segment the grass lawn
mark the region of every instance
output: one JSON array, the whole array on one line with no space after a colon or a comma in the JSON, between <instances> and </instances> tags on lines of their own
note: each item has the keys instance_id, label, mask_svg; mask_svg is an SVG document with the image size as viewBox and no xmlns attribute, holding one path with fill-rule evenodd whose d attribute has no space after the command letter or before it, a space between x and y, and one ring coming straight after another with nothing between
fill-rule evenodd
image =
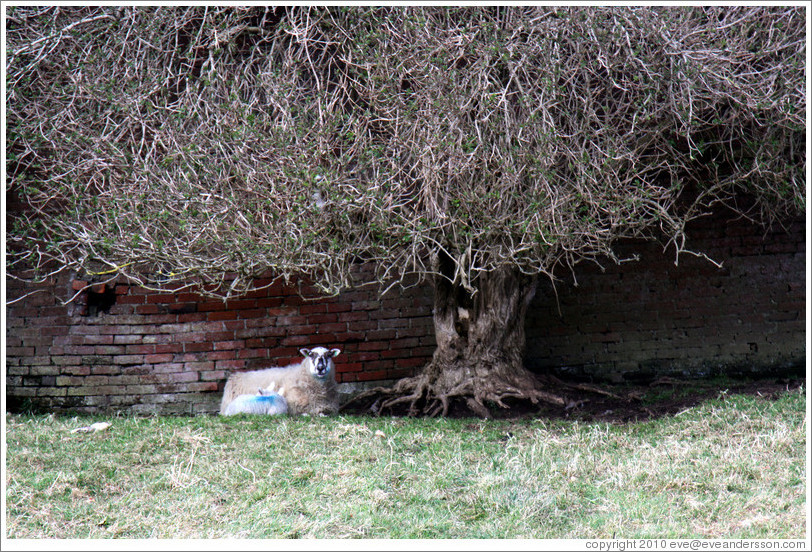
<instances>
[{"instance_id":1,"label":"grass lawn","mask_svg":"<svg viewBox=\"0 0 812 552\"><path fill-rule=\"evenodd\" d=\"M524 538L535 539L630 538L804 538L806 534L806 454L805 387L767 398L754 395L723 394L671 415L630 423L537 419L508 420L379 418L347 415L322 418L208 417L182 418L86 417L6 415L7 465L3 475L7 504L5 528L7 538ZM73 433L69 430L99 421L112 422L109 430L93 433Z\"/></svg>"}]
</instances>

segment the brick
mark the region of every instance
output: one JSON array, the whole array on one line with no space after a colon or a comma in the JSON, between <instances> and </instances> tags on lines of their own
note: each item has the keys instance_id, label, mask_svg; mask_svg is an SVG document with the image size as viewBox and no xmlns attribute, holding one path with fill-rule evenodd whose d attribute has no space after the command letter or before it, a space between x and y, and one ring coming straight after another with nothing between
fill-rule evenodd
<instances>
[{"instance_id":1,"label":"brick","mask_svg":"<svg viewBox=\"0 0 812 552\"><path fill-rule=\"evenodd\" d=\"M231 311L238 311L243 310L252 309L256 308L256 301L252 299L239 299L237 300L230 300L226 302L226 310Z\"/></svg>"},{"instance_id":2,"label":"brick","mask_svg":"<svg viewBox=\"0 0 812 552\"><path fill-rule=\"evenodd\" d=\"M74 355L92 355L95 351L95 346L89 345L69 345L62 348L62 352L65 354Z\"/></svg>"},{"instance_id":3,"label":"brick","mask_svg":"<svg viewBox=\"0 0 812 552\"><path fill-rule=\"evenodd\" d=\"M224 329L230 331L243 331L246 327L246 321L239 319L237 320L233 320L223 321L222 324Z\"/></svg>"},{"instance_id":4,"label":"brick","mask_svg":"<svg viewBox=\"0 0 812 552\"><path fill-rule=\"evenodd\" d=\"M338 373L359 372L363 370L364 364L360 362L356 362L352 363L336 363L336 372Z\"/></svg>"},{"instance_id":5,"label":"brick","mask_svg":"<svg viewBox=\"0 0 812 552\"><path fill-rule=\"evenodd\" d=\"M267 319L249 319L244 321L246 329L255 329L260 328L261 332L256 335L273 336L279 337L285 335L287 330L284 326L277 326L275 321L270 321Z\"/></svg>"},{"instance_id":6,"label":"brick","mask_svg":"<svg viewBox=\"0 0 812 552\"><path fill-rule=\"evenodd\" d=\"M163 344L158 344L154 345L154 351L156 354L165 353L179 353L184 351L184 345L179 343L165 343Z\"/></svg>"},{"instance_id":7,"label":"brick","mask_svg":"<svg viewBox=\"0 0 812 552\"><path fill-rule=\"evenodd\" d=\"M233 340L234 336L234 331L220 331L218 332L207 332L205 335L205 341L220 341Z\"/></svg>"},{"instance_id":8,"label":"brick","mask_svg":"<svg viewBox=\"0 0 812 552\"><path fill-rule=\"evenodd\" d=\"M187 371L185 372L177 373L172 375L171 380L173 383L182 382L199 381L199 374L195 371ZM204 371L211 371L211 368L210 368Z\"/></svg>"},{"instance_id":9,"label":"brick","mask_svg":"<svg viewBox=\"0 0 812 552\"><path fill-rule=\"evenodd\" d=\"M125 348L125 354L131 355L138 354L152 354L156 352L157 345L152 344L145 345L127 345Z\"/></svg>"},{"instance_id":10,"label":"brick","mask_svg":"<svg viewBox=\"0 0 812 552\"><path fill-rule=\"evenodd\" d=\"M341 343L337 338L335 334L329 333L322 333L320 332L314 335L311 335L308 337L309 341L309 345L314 346L320 345L324 346L333 345L337 345Z\"/></svg>"},{"instance_id":11,"label":"brick","mask_svg":"<svg viewBox=\"0 0 812 552\"><path fill-rule=\"evenodd\" d=\"M84 289L88 286L89 282L82 280L74 280L72 283L71 288L75 291L79 291Z\"/></svg>"},{"instance_id":12,"label":"brick","mask_svg":"<svg viewBox=\"0 0 812 552\"><path fill-rule=\"evenodd\" d=\"M113 363L120 365L127 365L144 364L144 355L118 355L114 357Z\"/></svg>"},{"instance_id":13,"label":"brick","mask_svg":"<svg viewBox=\"0 0 812 552\"><path fill-rule=\"evenodd\" d=\"M68 355L66 356L56 356L52 357L51 362L56 365L73 365L81 363L81 357L74 355Z\"/></svg>"},{"instance_id":14,"label":"brick","mask_svg":"<svg viewBox=\"0 0 812 552\"><path fill-rule=\"evenodd\" d=\"M347 331L349 332L338 333L335 335L336 343L343 343L345 344L357 341L361 341L365 339L365 332L359 331Z\"/></svg>"},{"instance_id":15,"label":"brick","mask_svg":"<svg viewBox=\"0 0 812 552\"><path fill-rule=\"evenodd\" d=\"M314 304L307 304L303 305L298 309L300 314L305 315L327 313L327 304L323 303L316 303Z\"/></svg>"},{"instance_id":16,"label":"brick","mask_svg":"<svg viewBox=\"0 0 812 552\"><path fill-rule=\"evenodd\" d=\"M308 315L308 324L322 324L333 323L337 322L339 316L336 314L319 314L315 315Z\"/></svg>"},{"instance_id":17,"label":"brick","mask_svg":"<svg viewBox=\"0 0 812 552\"><path fill-rule=\"evenodd\" d=\"M390 348L388 343L372 341L374 342L370 342L360 343L357 348L358 351L381 351Z\"/></svg>"},{"instance_id":18,"label":"brick","mask_svg":"<svg viewBox=\"0 0 812 552\"><path fill-rule=\"evenodd\" d=\"M227 372L223 370L214 370L212 371L200 372L200 379L205 381L210 380L223 380L227 378Z\"/></svg>"},{"instance_id":19,"label":"brick","mask_svg":"<svg viewBox=\"0 0 812 552\"><path fill-rule=\"evenodd\" d=\"M262 338L248 339L245 341L247 350L256 349L265 349L269 348L274 347L279 343L279 339L275 337L264 337Z\"/></svg>"},{"instance_id":20,"label":"brick","mask_svg":"<svg viewBox=\"0 0 812 552\"><path fill-rule=\"evenodd\" d=\"M398 335L398 331L394 329L386 329L382 330L371 330L366 333L366 339L370 341L375 341L380 340L388 342L395 339Z\"/></svg>"},{"instance_id":21,"label":"brick","mask_svg":"<svg viewBox=\"0 0 812 552\"><path fill-rule=\"evenodd\" d=\"M139 385L128 385L124 388L124 392L128 395L142 395L153 394L157 392L157 386L149 384L143 384Z\"/></svg>"},{"instance_id":22,"label":"brick","mask_svg":"<svg viewBox=\"0 0 812 552\"><path fill-rule=\"evenodd\" d=\"M267 358L267 348L258 349L254 348L247 348L235 352L237 358L241 359L256 358Z\"/></svg>"},{"instance_id":23,"label":"brick","mask_svg":"<svg viewBox=\"0 0 812 552\"><path fill-rule=\"evenodd\" d=\"M143 376L150 375L153 371L153 367L143 365L141 366L130 366L122 368L120 374L126 376Z\"/></svg>"},{"instance_id":24,"label":"brick","mask_svg":"<svg viewBox=\"0 0 812 552\"><path fill-rule=\"evenodd\" d=\"M237 319L239 315L238 311L222 311L218 312L212 312L207 315L207 321L213 321L232 320Z\"/></svg>"},{"instance_id":25,"label":"brick","mask_svg":"<svg viewBox=\"0 0 812 552\"><path fill-rule=\"evenodd\" d=\"M80 377L64 376L57 377L55 382L57 386L75 386L80 385L85 379Z\"/></svg>"},{"instance_id":26,"label":"brick","mask_svg":"<svg viewBox=\"0 0 812 552\"><path fill-rule=\"evenodd\" d=\"M63 397L67 395L67 390L63 387L49 387L41 386L37 388L37 397L43 397L45 396L50 397Z\"/></svg>"},{"instance_id":27,"label":"brick","mask_svg":"<svg viewBox=\"0 0 812 552\"><path fill-rule=\"evenodd\" d=\"M403 358L396 361L396 365L400 368L421 368L427 363L427 359L423 358Z\"/></svg>"},{"instance_id":28,"label":"brick","mask_svg":"<svg viewBox=\"0 0 812 552\"><path fill-rule=\"evenodd\" d=\"M178 355L173 359L178 362L201 362L205 361L209 358L207 353L185 353L181 355Z\"/></svg>"},{"instance_id":29,"label":"brick","mask_svg":"<svg viewBox=\"0 0 812 552\"><path fill-rule=\"evenodd\" d=\"M307 317L298 315L294 316L290 315L288 316L283 316L277 317L276 325L281 326L300 326L304 325L308 323Z\"/></svg>"},{"instance_id":30,"label":"brick","mask_svg":"<svg viewBox=\"0 0 812 552\"><path fill-rule=\"evenodd\" d=\"M240 359L234 359L232 360L225 360L217 361L214 367L218 370L239 370L245 368L246 364L247 364L246 360Z\"/></svg>"},{"instance_id":31,"label":"brick","mask_svg":"<svg viewBox=\"0 0 812 552\"><path fill-rule=\"evenodd\" d=\"M410 351L402 349L397 349L393 350L386 350L380 351L380 357L383 359L395 359L406 358L410 356Z\"/></svg>"},{"instance_id":32,"label":"brick","mask_svg":"<svg viewBox=\"0 0 812 552\"><path fill-rule=\"evenodd\" d=\"M63 374L68 375L85 376L91 374L91 368L87 366L65 366L61 368L60 373Z\"/></svg>"},{"instance_id":33,"label":"brick","mask_svg":"<svg viewBox=\"0 0 812 552\"><path fill-rule=\"evenodd\" d=\"M270 297L268 298L257 299L256 304L257 308L264 308L262 309L275 308L280 307L283 303L282 297Z\"/></svg>"},{"instance_id":34,"label":"brick","mask_svg":"<svg viewBox=\"0 0 812 552\"><path fill-rule=\"evenodd\" d=\"M33 356L35 353L35 347L6 347L6 355L13 357L20 357Z\"/></svg>"},{"instance_id":35,"label":"brick","mask_svg":"<svg viewBox=\"0 0 812 552\"><path fill-rule=\"evenodd\" d=\"M183 347L183 351L188 353L191 352L202 352L215 350L214 349L213 343L205 341L206 342L190 343L185 343Z\"/></svg>"},{"instance_id":36,"label":"brick","mask_svg":"<svg viewBox=\"0 0 812 552\"><path fill-rule=\"evenodd\" d=\"M121 355L125 354L126 350L125 346L115 345L105 345L101 346L96 346L96 355Z\"/></svg>"},{"instance_id":37,"label":"brick","mask_svg":"<svg viewBox=\"0 0 812 552\"><path fill-rule=\"evenodd\" d=\"M174 304L170 304L165 306L165 311L170 314L179 315L195 315L197 312L197 303L185 303L177 302ZM196 316L192 316L192 320L196 318Z\"/></svg>"},{"instance_id":38,"label":"brick","mask_svg":"<svg viewBox=\"0 0 812 552\"><path fill-rule=\"evenodd\" d=\"M371 314L367 311L349 311L345 312L342 312L337 315L339 321L344 322L352 323L358 321L369 320Z\"/></svg>"},{"instance_id":39,"label":"brick","mask_svg":"<svg viewBox=\"0 0 812 552\"><path fill-rule=\"evenodd\" d=\"M236 358L238 352L232 349L228 350L224 350L214 351L207 354L205 356L206 359L215 361L220 360L228 360ZM240 352L243 350L238 351Z\"/></svg>"},{"instance_id":40,"label":"brick","mask_svg":"<svg viewBox=\"0 0 812 552\"><path fill-rule=\"evenodd\" d=\"M128 391L132 393L138 393L132 389L135 386L145 384L150 378L150 376L129 374L127 375L119 375L111 376L108 381L108 384L119 386L127 386Z\"/></svg>"},{"instance_id":41,"label":"brick","mask_svg":"<svg viewBox=\"0 0 812 552\"><path fill-rule=\"evenodd\" d=\"M57 336L62 335L68 335L68 329L67 324L66 326L44 327L38 328L39 335Z\"/></svg>"},{"instance_id":42,"label":"brick","mask_svg":"<svg viewBox=\"0 0 812 552\"><path fill-rule=\"evenodd\" d=\"M147 295L146 299L148 304L169 304L176 303L177 299L176 295L173 293L152 293L154 294Z\"/></svg>"},{"instance_id":43,"label":"brick","mask_svg":"<svg viewBox=\"0 0 812 552\"><path fill-rule=\"evenodd\" d=\"M280 344L283 346L307 346L310 342L310 335L308 334L306 335L297 335L289 336L281 340Z\"/></svg>"},{"instance_id":44,"label":"brick","mask_svg":"<svg viewBox=\"0 0 812 552\"><path fill-rule=\"evenodd\" d=\"M147 364L166 363L170 362L174 359L175 355L170 353L163 354L151 354L143 356L143 362Z\"/></svg>"},{"instance_id":45,"label":"brick","mask_svg":"<svg viewBox=\"0 0 812 552\"><path fill-rule=\"evenodd\" d=\"M367 371L361 372L354 374L356 378L355 382L356 381L370 381L386 379L390 377L387 371L383 370L376 370L374 371Z\"/></svg>"},{"instance_id":46,"label":"brick","mask_svg":"<svg viewBox=\"0 0 812 552\"><path fill-rule=\"evenodd\" d=\"M210 371L216 367L219 367L218 364L224 362L236 362L234 361L202 361L198 362L186 362L184 365L184 371L188 373Z\"/></svg>"},{"instance_id":47,"label":"brick","mask_svg":"<svg viewBox=\"0 0 812 552\"><path fill-rule=\"evenodd\" d=\"M394 319L378 320L378 326L380 329L393 328L404 328L408 327L409 323L409 319L405 319L394 318Z\"/></svg>"},{"instance_id":48,"label":"brick","mask_svg":"<svg viewBox=\"0 0 812 552\"><path fill-rule=\"evenodd\" d=\"M225 311L226 307L225 303L221 301L207 301L198 304L198 312L221 311Z\"/></svg>"},{"instance_id":49,"label":"brick","mask_svg":"<svg viewBox=\"0 0 812 552\"><path fill-rule=\"evenodd\" d=\"M327 305L327 313L344 313L352 311L352 305L348 303L331 303Z\"/></svg>"},{"instance_id":50,"label":"brick","mask_svg":"<svg viewBox=\"0 0 812 552\"><path fill-rule=\"evenodd\" d=\"M195 383L190 383L186 386L186 390L190 392L196 393L205 392L218 392L218 382L193 382Z\"/></svg>"},{"instance_id":51,"label":"brick","mask_svg":"<svg viewBox=\"0 0 812 552\"><path fill-rule=\"evenodd\" d=\"M117 296L116 301L116 305L146 305L146 296L140 295L130 295L128 296ZM136 312L139 312L139 309L136 309Z\"/></svg>"},{"instance_id":52,"label":"brick","mask_svg":"<svg viewBox=\"0 0 812 552\"><path fill-rule=\"evenodd\" d=\"M112 363L113 355L87 355L81 357L81 363L85 365L110 364Z\"/></svg>"},{"instance_id":53,"label":"brick","mask_svg":"<svg viewBox=\"0 0 812 552\"><path fill-rule=\"evenodd\" d=\"M291 336L295 335L298 336L303 336L312 335L318 332L318 325L309 325L297 325L289 326L285 329L287 330L286 335Z\"/></svg>"},{"instance_id":54,"label":"brick","mask_svg":"<svg viewBox=\"0 0 812 552\"><path fill-rule=\"evenodd\" d=\"M287 295L284 300L282 304L289 306L295 306L297 307L302 305L309 301L301 297L297 294L292 295Z\"/></svg>"},{"instance_id":55,"label":"brick","mask_svg":"<svg viewBox=\"0 0 812 552\"><path fill-rule=\"evenodd\" d=\"M178 323L187 323L204 322L207 318L207 313L187 313L185 314L179 314L177 318Z\"/></svg>"},{"instance_id":56,"label":"brick","mask_svg":"<svg viewBox=\"0 0 812 552\"><path fill-rule=\"evenodd\" d=\"M33 376L50 376L57 375L61 373L60 366L48 366L33 366L28 370L27 374Z\"/></svg>"},{"instance_id":57,"label":"brick","mask_svg":"<svg viewBox=\"0 0 812 552\"><path fill-rule=\"evenodd\" d=\"M214 342L213 345L215 351L227 349L240 349L245 347L245 340L233 340L231 341L224 341Z\"/></svg>"}]
</instances>

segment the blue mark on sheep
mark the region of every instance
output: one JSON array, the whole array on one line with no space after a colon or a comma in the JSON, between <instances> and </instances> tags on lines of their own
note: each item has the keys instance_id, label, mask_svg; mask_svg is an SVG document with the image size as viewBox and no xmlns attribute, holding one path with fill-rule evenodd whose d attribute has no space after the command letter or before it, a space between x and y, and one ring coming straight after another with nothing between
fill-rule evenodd
<instances>
[{"instance_id":1,"label":"blue mark on sheep","mask_svg":"<svg viewBox=\"0 0 812 552\"><path fill-rule=\"evenodd\" d=\"M258 395L251 398L258 403L265 403L271 406L276 406L286 404L286 400L278 394L272 394L268 395Z\"/></svg>"},{"instance_id":2,"label":"blue mark on sheep","mask_svg":"<svg viewBox=\"0 0 812 552\"><path fill-rule=\"evenodd\" d=\"M287 413L288 408L287 403L284 397L277 393L272 393L264 392L263 394L253 395L241 395L237 397L227 407L223 415L250 414L278 415Z\"/></svg>"}]
</instances>

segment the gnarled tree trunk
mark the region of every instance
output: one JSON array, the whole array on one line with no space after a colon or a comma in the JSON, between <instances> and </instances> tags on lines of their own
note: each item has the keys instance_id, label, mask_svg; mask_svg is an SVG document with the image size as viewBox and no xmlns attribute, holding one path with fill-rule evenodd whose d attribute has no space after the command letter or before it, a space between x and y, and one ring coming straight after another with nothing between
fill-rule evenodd
<instances>
[{"instance_id":1,"label":"gnarled tree trunk","mask_svg":"<svg viewBox=\"0 0 812 552\"><path fill-rule=\"evenodd\" d=\"M453 401L464 401L471 410L481 417L490 417L488 402L505 408L504 400L509 398L528 399L534 403L541 400L564 406L564 399L537 388L536 377L523 366L523 354L525 343L524 321L528 306L535 293L537 278L524 275L516 267L504 266L494 271L481 274L471 284L474 294L459 285L454 285L444 276L435 276L435 300L433 313L437 347L432 359L419 375L399 381L390 391L394 396L381 403L381 410L409 402L409 414L446 415ZM445 273L444 267L440 266L440 274Z\"/></svg>"}]
</instances>

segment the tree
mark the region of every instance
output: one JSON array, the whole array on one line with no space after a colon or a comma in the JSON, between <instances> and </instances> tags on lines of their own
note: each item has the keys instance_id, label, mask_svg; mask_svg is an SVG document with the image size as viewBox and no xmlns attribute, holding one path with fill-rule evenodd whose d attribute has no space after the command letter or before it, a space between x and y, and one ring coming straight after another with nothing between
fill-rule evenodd
<instances>
[{"instance_id":1,"label":"tree","mask_svg":"<svg viewBox=\"0 0 812 552\"><path fill-rule=\"evenodd\" d=\"M208 292L229 295L250 290L254 276L269 269L282 276L306 273L328 293L352 286L351 267L360 262L374 263L381 284L430 281L435 291L436 353L420 375L398 382L384 406L407 403L412 412L444 413L459 398L480 415L510 399L561 400L538 385L522 363L525 314L539 278L582 261L617 260L612 244L627 237L660 239L678 256L686 251L686 224L721 203L766 222L805 208L805 11L790 7L649 7L273 8L13 7L8 9L8 189L29 207L10 217L8 270L73 268L104 279L122 274L143 285L232 283ZM746 210L737 201L744 193L749 199Z\"/></svg>"}]
</instances>

